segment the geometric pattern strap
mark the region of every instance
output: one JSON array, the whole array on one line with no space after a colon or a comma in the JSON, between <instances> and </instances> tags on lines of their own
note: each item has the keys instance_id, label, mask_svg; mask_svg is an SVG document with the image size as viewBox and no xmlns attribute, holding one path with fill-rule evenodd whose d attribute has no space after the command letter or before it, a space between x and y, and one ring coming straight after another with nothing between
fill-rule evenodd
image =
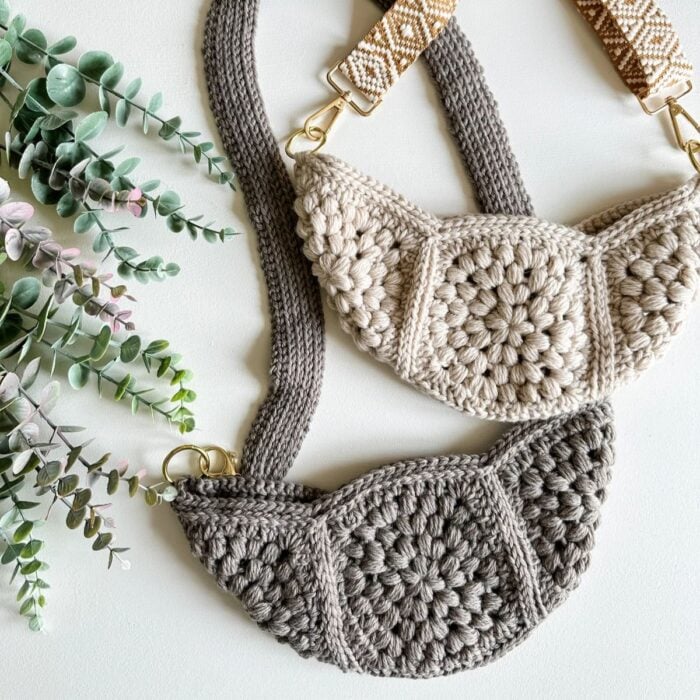
<instances>
[{"instance_id":1,"label":"geometric pattern strap","mask_svg":"<svg viewBox=\"0 0 700 700\"><path fill-rule=\"evenodd\" d=\"M457 0L397 0L392 7L339 66L341 73L372 103L378 103L398 79L419 57L446 26L456 10Z\"/></svg>"},{"instance_id":2,"label":"geometric pattern strap","mask_svg":"<svg viewBox=\"0 0 700 700\"><path fill-rule=\"evenodd\" d=\"M693 72L693 66L684 54L679 37L667 15L660 9L654 0L573 0L580 12L601 38L615 67L630 90L641 100L666 94L674 87L691 79Z\"/></svg>"}]
</instances>

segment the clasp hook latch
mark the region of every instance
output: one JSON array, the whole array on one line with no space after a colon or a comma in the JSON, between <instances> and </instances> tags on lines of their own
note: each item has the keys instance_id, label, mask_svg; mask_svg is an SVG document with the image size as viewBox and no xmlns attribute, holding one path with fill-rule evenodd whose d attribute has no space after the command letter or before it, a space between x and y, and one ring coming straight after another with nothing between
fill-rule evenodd
<instances>
[{"instance_id":1,"label":"clasp hook latch","mask_svg":"<svg viewBox=\"0 0 700 700\"><path fill-rule=\"evenodd\" d=\"M325 145L329 133L349 103L349 93L343 93L326 105L309 116L305 121L303 127L294 131L289 138L285 147L285 151L290 158L294 158L295 153L293 149L294 142L299 138L303 137L316 144L310 152L317 152Z\"/></svg>"},{"instance_id":2,"label":"clasp hook latch","mask_svg":"<svg viewBox=\"0 0 700 700\"><path fill-rule=\"evenodd\" d=\"M700 122L696 119L675 99L670 99L667 104L672 123L673 130L676 141L680 149L684 151L689 156L691 163L697 172L700 173L700 138L687 138L684 132L683 123L690 125L691 129L700 134Z\"/></svg>"},{"instance_id":3,"label":"clasp hook latch","mask_svg":"<svg viewBox=\"0 0 700 700\"><path fill-rule=\"evenodd\" d=\"M198 464L201 476L208 478L220 478L237 475L238 457L234 452L230 452L218 446L210 446L202 447L191 444L185 444L175 448L168 453L163 461L162 468L163 476L166 481L171 484L176 483L169 471L169 466L173 458L180 453L185 452L195 452L198 456ZM213 467L211 455L216 454L220 456L220 465L217 470Z\"/></svg>"}]
</instances>

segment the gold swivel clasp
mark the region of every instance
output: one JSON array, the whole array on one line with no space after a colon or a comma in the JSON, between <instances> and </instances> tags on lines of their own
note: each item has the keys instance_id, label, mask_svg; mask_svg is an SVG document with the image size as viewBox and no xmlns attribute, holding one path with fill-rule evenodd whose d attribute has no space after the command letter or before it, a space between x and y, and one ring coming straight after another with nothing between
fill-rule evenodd
<instances>
[{"instance_id":1,"label":"gold swivel clasp","mask_svg":"<svg viewBox=\"0 0 700 700\"><path fill-rule=\"evenodd\" d=\"M324 146L328 138L328 134L348 105L349 93L344 93L326 105L309 116L305 121L303 127L294 131L288 140L284 150L291 159L295 154L294 147L295 141L302 137L315 144L310 152L316 152Z\"/></svg>"},{"instance_id":2,"label":"gold swivel clasp","mask_svg":"<svg viewBox=\"0 0 700 700\"><path fill-rule=\"evenodd\" d=\"M668 103L668 109L671 117L674 134L678 145L681 149L687 153L695 170L700 174L700 122L691 116L689 112L675 99L671 99ZM684 125L699 135L699 137L691 138L686 137L684 129Z\"/></svg>"},{"instance_id":3,"label":"gold swivel clasp","mask_svg":"<svg viewBox=\"0 0 700 700\"><path fill-rule=\"evenodd\" d=\"M285 147L285 152L291 159L300 151L295 150L295 143L301 139L305 139L314 146L308 150L312 152L318 152L327 142L329 133L342 113L349 107L356 113L367 118L381 103L381 100L369 101L363 98L360 92L355 94L340 83L339 73L341 64L337 63L327 74L326 79L338 96L329 103L309 116L304 122L304 126L294 131L289 138Z\"/></svg>"}]
</instances>

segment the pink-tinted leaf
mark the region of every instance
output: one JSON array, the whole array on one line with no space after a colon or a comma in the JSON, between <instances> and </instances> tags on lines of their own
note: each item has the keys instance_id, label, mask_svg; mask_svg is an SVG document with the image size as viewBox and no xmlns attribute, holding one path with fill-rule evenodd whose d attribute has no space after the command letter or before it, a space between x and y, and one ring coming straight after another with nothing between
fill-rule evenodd
<instances>
[{"instance_id":1,"label":"pink-tinted leaf","mask_svg":"<svg viewBox=\"0 0 700 700\"><path fill-rule=\"evenodd\" d=\"M29 203L21 202L10 202L0 206L0 218L1 218L12 226L16 226L24 223L30 219L34 214L34 208Z\"/></svg>"},{"instance_id":2,"label":"pink-tinted leaf","mask_svg":"<svg viewBox=\"0 0 700 700\"><path fill-rule=\"evenodd\" d=\"M56 381L52 381L43 388L39 400L39 405L43 412L48 414L55 406L60 395L60 384Z\"/></svg>"},{"instance_id":3,"label":"pink-tinted leaf","mask_svg":"<svg viewBox=\"0 0 700 700\"><path fill-rule=\"evenodd\" d=\"M16 261L21 258L24 248L24 240L21 233L16 228L12 228L7 231L5 238L5 250L10 260Z\"/></svg>"},{"instance_id":4,"label":"pink-tinted leaf","mask_svg":"<svg viewBox=\"0 0 700 700\"><path fill-rule=\"evenodd\" d=\"M9 197L11 192L8 182L4 178L0 178L0 203L4 203Z\"/></svg>"}]
</instances>

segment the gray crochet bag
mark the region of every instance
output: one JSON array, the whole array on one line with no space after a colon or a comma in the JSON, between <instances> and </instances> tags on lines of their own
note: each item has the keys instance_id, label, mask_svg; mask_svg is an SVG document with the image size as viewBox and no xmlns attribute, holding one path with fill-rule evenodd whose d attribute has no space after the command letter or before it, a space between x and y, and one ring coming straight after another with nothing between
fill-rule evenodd
<instances>
[{"instance_id":1,"label":"gray crochet bag","mask_svg":"<svg viewBox=\"0 0 700 700\"><path fill-rule=\"evenodd\" d=\"M575 588L588 565L613 460L613 422L608 403L592 404L574 414L518 425L484 455L460 455L408 460L377 469L331 493L285 481L311 420L320 392L324 349L321 297L294 232L294 192L263 108L252 59L258 0L213 0L206 27L205 64L212 107L227 151L235 166L258 237L263 271L268 285L272 327L271 386L245 444L238 476L182 480L173 506L195 553L222 588L237 596L250 616L269 632L301 653L349 670L384 676L425 678L473 668L493 660L518 644ZM484 211L527 214L531 208L493 100L467 39L453 21L425 56Z\"/></svg>"}]
</instances>

